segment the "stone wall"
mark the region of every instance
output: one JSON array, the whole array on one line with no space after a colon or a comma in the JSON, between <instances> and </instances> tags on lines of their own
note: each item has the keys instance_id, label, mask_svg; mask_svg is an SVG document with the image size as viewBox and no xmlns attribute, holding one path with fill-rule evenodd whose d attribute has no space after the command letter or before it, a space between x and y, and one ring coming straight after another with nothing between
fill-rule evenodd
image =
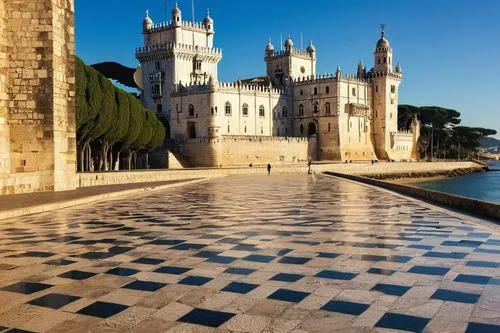
<instances>
[{"instance_id":1,"label":"stone wall","mask_svg":"<svg viewBox=\"0 0 500 333\"><path fill-rule=\"evenodd\" d=\"M326 174L360 182L367 184L376 186L419 199L445 206L450 208L459 210L470 214L482 216L493 219L495 221L500 221L500 205L494 203L463 197L441 192L405 185L386 182L379 180L363 177L353 175L349 175L331 172L326 172Z\"/></svg>"},{"instance_id":2,"label":"stone wall","mask_svg":"<svg viewBox=\"0 0 500 333\"><path fill-rule=\"evenodd\" d=\"M73 0L2 0L0 7L0 60L2 64L0 72L0 148L0 194L22 193L26 192L56 190L67 190L76 188L76 159L74 47L74 35ZM3 145L7 138L10 145Z\"/></svg>"},{"instance_id":3,"label":"stone wall","mask_svg":"<svg viewBox=\"0 0 500 333\"><path fill-rule=\"evenodd\" d=\"M194 165L200 167L226 167L255 165L280 164L284 164L307 163L308 159L317 160L317 142L316 138L269 137L255 136L223 136L216 139L201 139L189 140L181 144L181 157L185 157Z\"/></svg>"},{"instance_id":4,"label":"stone wall","mask_svg":"<svg viewBox=\"0 0 500 333\"><path fill-rule=\"evenodd\" d=\"M173 170L148 170L89 173L84 173L78 174L80 187L121 184L153 182L183 179L208 178L248 174L267 175L265 165L251 167L218 168L204 168ZM450 162L446 163L377 163L373 165L367 163L359 164L332 163L326 164L312 164L311 169L316 173L328 171L349 174L359 175L372 173L379 174L386 172L390 173L411 172L417 172L429 170L446 170L476 168L478 164L470 162ZM273 165L272 174L276 173L283 174L304 174L308 172L308 167L306 163L298 164L277 164Z\"/></svg>"}]
</instances>

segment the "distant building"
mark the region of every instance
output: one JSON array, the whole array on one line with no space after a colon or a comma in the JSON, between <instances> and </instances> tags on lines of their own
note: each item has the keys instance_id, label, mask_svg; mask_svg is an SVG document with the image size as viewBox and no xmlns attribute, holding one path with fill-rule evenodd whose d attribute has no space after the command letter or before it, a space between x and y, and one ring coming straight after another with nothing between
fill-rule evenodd
<instances>
[{"instance_id":1,"label":"distant building","mask_svg":"<svg viewBox=\"0 0 500 333\"><path fill-rule=\"evenodd\" d=\"M222 57L222 50L214 47L214 21L208 12L202 23L185 21L177 4L172 11L172 21L154 24L148 13L143 23L144 47L137 49L136 56L142 67L143 105L169 120L171 139L175 140L177 156L189 161L194 166L224 166L272 163L291 163L309 160L325 160L348 161L380 159L409 160L416 158L420 124L415 119L410 130L398 130L398 108L399 86L403 77L400 64L393 67L393 52L383 30L374 50L374 67L369 70L360 61L355 75L344 75L339 67L334 74L316 74L317 50L311 41L306 49L296 48L290 36L284 41L283 50L277 50L270 40L264 50L266 72L265 76L228 83L218 81L218 65Z\"/></svg>"}]
</instances>

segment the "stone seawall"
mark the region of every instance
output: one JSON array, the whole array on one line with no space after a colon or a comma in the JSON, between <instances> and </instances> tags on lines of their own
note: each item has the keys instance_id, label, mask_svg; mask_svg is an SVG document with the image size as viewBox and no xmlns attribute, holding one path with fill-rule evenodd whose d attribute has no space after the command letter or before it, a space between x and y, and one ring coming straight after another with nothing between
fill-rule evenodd
<instances>
[{"instance_id":1,"label":"stone seawall","mask_svg":"<svg viewBox=\"0 0 500 333\"><path fill-rule=\"evenodd\" d=\"M489 218L500 223L500 205L493 203L459 196L441 192L420 188L399 184L391 183L375 179L354 175L350 175L328 171L324 174L347 179L379 187L426 201L462 211L470 214L477 215Z\"/></svg>"},{"instance_id":2,"label":"stone seawall","mask_svg":"<svg viewBox=\"0 0 500 333\"><path fill-rule=\"evenodd\" d=\"M113 172L83 173L78 174L80 187L118 184L152 182L184 179L207 178L221 177L233 175L258 174L263 175L267 174L265 166L266 162L251 168L247 167L223 168L213 168L154 170L145 170ZM320 172L329 171L347 174L358 175L383 174L392 174L404 172L427 172L439 170L450 171L457 169L464 169L477 168L478 164L470 162L452 162L450 163L377 163L373 165L366 163L353 164L333 163L329 163L313 164L311 167L314 172ZM272 163L272 174L276 173L285 174L302 174L307 173L308 169L306 163L296 164L276 164Z\"/></svg>"}]
</instances>

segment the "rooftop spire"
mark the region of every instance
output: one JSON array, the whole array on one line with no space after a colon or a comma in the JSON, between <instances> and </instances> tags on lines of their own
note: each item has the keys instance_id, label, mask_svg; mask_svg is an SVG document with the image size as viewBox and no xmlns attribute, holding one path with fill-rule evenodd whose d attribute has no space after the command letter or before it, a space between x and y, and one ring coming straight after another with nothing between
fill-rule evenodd
<instances>
[{"instance_id":1,"label":"rooftop spire","mask_svg":"<svg viewBox=\"0 0 500 333\"><path fill-rule=\"evenodd\" d=\"M385 36L385 26L386 26L385 24L381 24L380 26L381 30L381 38L384 38Z\"/></svg>"}]
</instances>

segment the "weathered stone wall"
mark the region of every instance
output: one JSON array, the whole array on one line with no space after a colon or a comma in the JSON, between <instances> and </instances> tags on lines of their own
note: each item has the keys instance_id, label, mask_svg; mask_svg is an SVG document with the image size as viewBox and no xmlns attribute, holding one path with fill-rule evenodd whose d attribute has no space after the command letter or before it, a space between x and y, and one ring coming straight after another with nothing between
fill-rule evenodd
<instances>
[{"instance_id":1,"label":"weathered stone wall","mask_svg":"<svg viewBox=\"0 0 500 333\"><path fill-rule=\"evenodd\" d=\"M3 16L0 25L0 62L4 65L0 71L0 143L9 138L8 155L3 144L0 149L2 160L0 164L0 194L55 190L67 190L76 188L75 162L76 150L75 119L74 34L73 0L1 0L0 11ZM2 105L2 101L7 101L6 110ZM5 125L5 114L8 121Z\"/></svg>"},{"instance_id":2,"label":"weathered stone wall","mask_svg":"<svg viewBox=\"0 0 500 333\"><path fill-rule=\"evenodd\" d=\"M0 175L10 173L9 133L8 120L8 70L9 66L8 55L8 50L9 44L7 36L7 24L4 1L0 1Z\"/></svg>"},{"instance_id":3,"label":"weathered stone wall","mask_svg":"<svg viewBox=\"0 0 500 333\"><path fill-rule=\"evenodd\" d=\"M185 157L194 165L200 167L226 167L255 165L282 164L306 163L310 158L314 161L318 159L317 152L317 142L316 138L271 137L255 136L223 136L216 139L205 139L189 140L181 144L182 153L180 157Z\"/></svg>"},{"instance_id":4,"label":"weathered stone wall","mask_svg":"<svg viewBox=\"0 0 500 333\"><path fill-rule=\"evenodd\" d=\"M266 165L270 162L272 165L281 164L307 163L308 159L317 160L317 147L315 138L297 138L246 136L223 136L221 140L220 151L220 164L223 166L247 166L251 163L254 165Z\"/></svg>"}]
</instances>

